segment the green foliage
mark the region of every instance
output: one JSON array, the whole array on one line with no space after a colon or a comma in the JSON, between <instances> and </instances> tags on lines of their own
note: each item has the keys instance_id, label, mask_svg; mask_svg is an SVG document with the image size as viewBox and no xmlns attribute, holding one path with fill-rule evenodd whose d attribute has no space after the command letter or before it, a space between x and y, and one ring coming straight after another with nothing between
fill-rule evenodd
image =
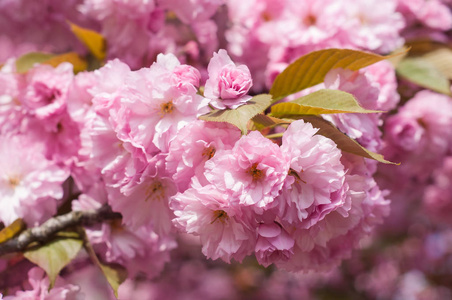
<instances>
[{"instance_id":1,"label":"green foliage","mask_svg":"<svg viewBox=\"0 0 452 300\"><path fill-rule=\"evenodd\" d=\"M371 53L347 49L324 49L326 50L315 51L301 57L291 64L281 73L277 76L269 93L273 96L275 102L278 100L307 88L323 82L325 75L331 70L337 68L347 69L355 71L390 57L386 57ZM394 55L401 55L399 53Z\"/></svg>"},{"instance_id":2,"label":"green foliage","mask_svg":"<svg viewBox=\"0 0 452 300\"><path fill-rule=\"evenodd\" d=\"M104 38L101 34L89 29L84 28L70 22L68 22L70 26L71 30L76 36L90 51L99 61L103 61L106 56L106 42Z\"/></svg>"},{"instance_id":3,"label":"green foliage","mask_svg":"<svg viewBox=\"0 0 452 300\"><path fill-rule=\"evenodd\" d=\"M18 73L25 73L32 68L36 64L46 64L55 67L64 62L70 62L73 66L74 74L87 69L87 62L83 59L75 52L71 52L58 55L46 53L38 52L32 52L24 55L20 57L16 60L16 69Z\"/></svg>"},{"instance_id":4,"label":"green foliage","mask_svg":"<svg viewBox=\"0 0 452 300\"><path fill-rule=\"evenodd\" d=\"M83 241L80 239L75 237L60 237L42 246L25 251L24 256L29 260L45 270L50 280L50 288L54 287L55 280L60 271L73 259L75 258L82 247Z\"/></svg>"},{"instance_id":5,"label":"green foliage","mask_svg":"<svg viewBox=\"0 0 452 300\"><path fill-rule=\"evenodd\" d=\"M291 120L285 120L273 117L268 115L263 114L259 114L252 118L252 120L257 129L260 130L264 128L276 126L276 125L289 124L293 121Z\"/></svg>"},{"instance_id":6,"label":"green foliage","mask_svg":"<svg viewBox=\"0 0 452 300\"><path fill-rule=\"evenodd\" d=\"M222 122L226 122L234 125L239 128L242 132L242 134L246 134L248 129L247 130L248 121L258 114L264 111L271 103L272 99L271 95L266 94L262 94L254 97L245 104L235 109L214 110L209 113L199 117L199 119L207 121Z\"/></svg>"},{"instance_id":7,"label":"green foliage","mask_svg":"<svg viewBox=\"0 0 452 300\"><path fill-rule=\"evenodd\" d=\"M385 160L382 155L368 150L352 139L345 134L340 131L333 125L329 122L320 117L316 116L297 116L296 119L302 119L306 122L311 123L315 128L319 128L319 131L317 133L333 140L337 145L337 147L343 151L351 153L359 156L376 160L382 163L389 164L395 164L395 163Z\"/></svg>"},{"instance_id":8,"label":"green foliage","mask_svg":"<svg viewBox=\"0 0 452 300\"><path fill-rule=\"evenodd\" d=\"M38 52L32 52L24 55L20 57L16 60L16 69L18 73L24 73L31 69L34 65L38 63L42 63L56 56L53 54Z\"/></svg>"},{"instance_id":9,"label":"green foliage","mask_svg":"<svg viewBox=\"0 0 452 300\"><path fill-rule=\"evenodd\" d=\"M118 298L118 291L120 284L124 282L127 278L127 270L120 265L116 264L106 264L101 262L98 258L94 250L88 240L83 230L82 232L85 241L84 246L93 263L101 270L107 281L113 290L115 297Z\"/></svg>"},{"instance_id":10,"label":"green foliage","mask_svg":"<svg viewBox=\"0 0 452 300\"><path fill-rule=\"evenodd\" d=\"M316 115L323 114L346 113L375 113L380 111L368 110L362 108L353 96L349 93L337 90L331 90L323 89L307 95L290 102L275 104L271 109L271 115L278 118L285 117L289 118L294 115Z\"/></svg>"},{"instance_id":11,"label":"green foliage","mask_svg":"<svg viewBox=\"0 0 452 300\"><path fill-rule=\"evenodd\" d=\"M434 91L448 95L451 95L449 79L448 80L447 76L437 69L433 63L426 59L419 57L415 58L407 58L400 62L396 69L398 74L405 79L414 83L422 87L430 89Z\"/></svg>"}]
</instances>

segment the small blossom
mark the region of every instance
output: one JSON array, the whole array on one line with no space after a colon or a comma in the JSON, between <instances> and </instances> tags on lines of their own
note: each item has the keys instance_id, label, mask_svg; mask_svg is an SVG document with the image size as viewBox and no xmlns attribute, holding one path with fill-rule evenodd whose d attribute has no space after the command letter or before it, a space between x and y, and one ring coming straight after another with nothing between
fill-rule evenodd
<instances>
[{"instance_id":1,"label":"small blossom","mask_svg":"<svg viewBox=\"0 0 452 300\"><path fill-rule=\"evenodd\" d=\"M209 79L206 81L204 95L211 100L210 104L218 109L223 109L227 108L234 109L246 103L252 97L247 95L248 92L252 85L252 81L250 72L247 66L243 65L236 66L232 61L225 50L221 49L218 53L214 53L213 57L208 66Z\"/></svg>"},{"instance_id":2,"label":"small blossom","mask_svg":"<svg viewBox=\"0 0 452 300\"><path fill-rule=\"evenodd\" d=\"M211 185L202 186L195 180L190 188L183 193L179 193L172 197L170 205L176 217L173 221L178 228L186 232L200 237L203 246L202 251L208 258L215 259L221 258L228 263L233 258L238 261L242 261L245 256L251 253L254 242L254 235L247 225L247 222L241 212L231 204L231 200L228 195L220 191Z\"/></svg>"},{"instance_id":3,"label":"small blossom","mask_svg":"<svg viewBox=\"0 0 452 300\"><path fill-rule=\"evenodd\" d=\"M252 131L247 136L243 136L235 145L233 149L220 151L211 159L206 162L206 171L204 174L208 181L220 190L228 194L237 202L241 204L254 207L257 211L261 211L263 207L273 202L275 197L279 194L289 170L289 163L283 155L279 146L269 140L256 131Z\"/></svg>"},{"instance_id":4,"label":"small blossom","mask_svg":"<svg viewBox=\"0 0 452 300\"><path fill-rule=\"evenodd\" d=\"M255 249L257 259L260 264L267 267L273 262L281 260L285 261L289 260L293 253L293 249L295 242L293 238L288 234L282 226L276 223L271 224L260 224L257 230L258 236Z\"/></svg>"}]
</instances>

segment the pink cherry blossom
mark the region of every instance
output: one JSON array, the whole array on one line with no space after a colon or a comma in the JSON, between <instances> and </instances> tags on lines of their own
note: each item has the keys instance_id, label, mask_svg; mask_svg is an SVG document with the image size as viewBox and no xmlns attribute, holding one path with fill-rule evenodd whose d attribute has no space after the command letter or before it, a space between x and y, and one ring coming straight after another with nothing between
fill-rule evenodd
<instances>
[{"instance_id":1,"label":"pink cherry blossom","mask_svg":"<svg viewBox=\"0 0 452 300\"><path fill-rule=\"evenodd\" d=\"M320 135L313 135L318 131L310 124L300 120L292 123L283 135L283 142L281 149L290 163L289 175L276 203L279 207L281 220L303 228L308 228L320 221L329 213L344 205L346 198L345 191L349 188L344 184L345 169L340 160L342 154L333 141Z\"/></svg>"},{"instance_id":2,"label":"pink cherry blossom","mask_svg":"<svg viewBox=\"0 0 452 300\"><path fill-rule=\"evenodd\" d=\"M170 142L179 130L202 114L208 112L208 100L197 94L197 89L192 84L196 82L189 67L185 68L186 75L181 76L180 63L174 55L159 55L156 62L149 68L144 68L138 71L129 73L125 86L118 93L118 98L111 104L110 113L110 121L119 139L125 142L129 142L136 147L141 149L149 158L159 151L167 151Z\"/></svg>"},{"instance_id":3,"label":"pink cherry blossom","mask_svg":"<svg viewBox=\"0 0 452 300\"><path fill-rule=\"evenodd\" d=\"M202 251L207 258L216 259L220 258L227 262L233 258L238 261L242 261L244 257L253 251L254 243L254 232L249 228L249 223L238 208L233 205L230 196L211 185L202 186L195 180L190 188L183 193L176 194L170 201L170 205L176 217L173 221L176 227L186 232L200 237L201 242L203 246Z\"/></svg>"},{"instance_id":4,"label":"pink cherry blossom","mask_svg":"<svg viewBox=\"0 0 452 300\"><path fill-rule=\"evenodd\" d=\"M226 123L209 122L199 121L194 121L179 131L174 140L172 140L169 149L169 153L166 159L166 167L169 173L173 174L172 177L181 192L187 189L192 177L196 175L198 180L205 183L204 174L204 163L213 157L217 151L231 149L240 137L240 130Z\"/></svg>"},{"instance_id":5,"label":"pink cherry blossom","mask_svg":"<svg viewBox=\"0 0 452 300\"><path fill-rule=\"evenodd\" d=\"M183 22L189 24L195 21L203 21L211 17L215 12L219 6L223 4L225 0L186 0L167 0L161 2L164 8L172 10Z\"/></svg>"},{"instance_id":6,"label":"pink cherry blossom","mask_svg":"<svg viewBox=\"0 0 452 300\"><path fill-rule=\"evenodd\" d=\"M423 206L430 216L432 221L440 223L450 224L450 214L452 207L451 191L452 189L452 157L448 156L443 161L443 166L435 170L433 174L433 184L430 185L425 189L423 201Z\"/></svg>"},{"instance_id":7,"label":"pink cherry blossom","mask_svg":"<svg viewBox=\"0 0 452 300\"><path fill-rule=\"evenodd\" d=\"M344 7L343 12L347 19L347 24L343 27L344 31L342 38L348 40L350 44L356 47L367 49L381 53L388 53L402 46L404 41L399 32L405 27L405 22L402 15L396 11L397 4L397 0L388 0L378 1L374 0L368 1L354 0ZM373 9L369 9L370 5Z\"/></svg>"},{"instance_id":8,"label":"pink cherry blossom","mask_svg":"<svg viewBox=\"0 0 452 300\"><path fill-rule=\"evenodd\" d=\"M32 142L24 136L2 136L0 139L0 170L2 170L0 176L0 192L2 196L0 203L0 220L6 225L10 225L16 218L22 218L30 225L41 222L52 215L56 212L56 201L60 199L63 195L63 190L61 185L69 175L69 171L44 158L43 150L40 144Z\"/></svg>"},{"instance_id":9,"label":"pink cherry blossom","mask_svg":"<svg viewBox=\"0 0 452 300\"><path fill-rule=\"evenodd\" d=\"M43 270L37 267L33 267L28 273L28 281L31 288L27 290L23 291L19 291L13 296L6 296L3 300L11 300L15 299L20 300L32 300L30 299L41 300L66 299L80 296L80 287L70 284L65 284L61 278L57 278L56 284L54 288L49 289L49 278L45 274Z\"/></svg>"},{"instance_id":10,"label":"pink cherry blossom","mask_svg":"<svg viewBox=\"0 0 452 300\"><path fill-rule=\"evenodd\" d=\"M39 65L31 70L27 73L23 89L19 98L29 113L41 120L48 120L60 115L66 110L66 95L73 78L72 65L68 63L62 63L56 69L48 65Z\"/></svg>"},{"instance_id":11,"label":"pink cherry blossom","mask_svg":"<svg viewBox=\"0 0 452 300\"><path fill-rule=\"evenodd\" d=\"M255 252L256 252L256 257L259 263L264 266L267 267L272 263L279 260L288 261L293 254L293 247L295 243L294 239L285 231L280 224L274 223L272 224L260 224L257 230L258 235Z\"/></svg>"},{"instance_id":12,"label":"pink cherry blossom","mask_svg":"<svg viewBox=\"0 0 452 300\"><path fill-rule=\"evenodd\" d=\"M25 114L20 101L17 100L20 90L19 91L20 76L15 73L14 60L11 60L3 66L0 71L0 133L15 131L19 130L21 122Z\"/></svg>"},{"instance_id":13,"label":"pink cherry blossom","mask_svg":"<svg viewBox=\"0 0 452 300\"><path fill-rule=\"evenodd\" d=\"M154 229L159 235L168 234L171 230L171 220L173 216L171 211L168 206L168 199L177 192L177 188L174 183L165 172L164 157L161 154L153 159L142 173L138 173L131 179L129 183L118 188L106 188L109 195L109 203L114 211L120 212L123 216L123 223L135 229L140 226L152 224Z\"/></svg>"},{"instance_id":14,"label":"pink cherry blossom","mask_svg":"<svg viewBox=\"0 0 452 300\"><path fill-rule=\"evenodd\" d=\"M258 213L263 208L274 201L274 199L279 193L283 185L289 170L289 163L282 153L279 147L260 133L256 131L252 131L247 136L243 136L234 146L231 150L218 151L212 159L208 160L205 164L206 170L204 174L208 181L220 190L229 195L236 202L248 206L253 206Z\"/></svg>"},{"instance_id":15,"label":"pink cherry blossom","mask_svg":"<svg viewBox=\"0 0 452 300\"><path fill-rule=\"evenodd\" d=\"M217 109L223 109L227 108L234 109L244 104L252 98L247 94L252 85L252 80L251 75L247 66L243 65L236 66L232 61L225 50L221 49L218 53L214 53L213 57L210 61L208 67L209 78L206 82L205 86L204 95L211 100L210 104Z\"/></svg>"}]
</instances>

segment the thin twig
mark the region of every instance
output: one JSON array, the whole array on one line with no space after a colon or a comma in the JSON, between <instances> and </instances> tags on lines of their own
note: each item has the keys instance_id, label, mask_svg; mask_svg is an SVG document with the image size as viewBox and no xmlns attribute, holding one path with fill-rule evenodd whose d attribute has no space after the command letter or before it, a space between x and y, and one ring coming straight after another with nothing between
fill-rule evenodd
<instances>
[{"instance_id":1,"label":"thin twig","mask_svg":"<svg viewBox=\"0 0 452 300\"><path fill-rule=\"evenodd\" d=\"M73 211L69 213L52 218L48 220L40 226L31 228L24 231L16 237L3 243L0 243L0 256L9 253L22 251L29 245L34 242L44 243L48 241L57 233L67 228L79 225L92 225L103 221L121 218L121 214L114 212L112 212L109 206L106 205L96 210L82 211Z\"/></svg>"}]
</instances>

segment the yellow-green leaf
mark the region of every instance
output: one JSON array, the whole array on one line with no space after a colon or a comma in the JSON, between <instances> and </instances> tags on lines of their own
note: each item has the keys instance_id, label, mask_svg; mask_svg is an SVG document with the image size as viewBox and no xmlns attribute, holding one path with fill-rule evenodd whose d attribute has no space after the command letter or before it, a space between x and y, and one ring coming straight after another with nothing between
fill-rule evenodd
<instances>
[{"instance_id":1,"label":"yellow-green leaf","mask_svg":"<svg viewBox=\"0 0 452 300\"><path fill-rule=\"evenodd\" d=\"M106 42L103 36L99 33L92 30L81 27L73 23L69 22L71 30L77 37L90 51L98 60L103 61L106 55Z\"/></svg>"},{"instance_id":2,"label":"yellow-green leaf","mask_svg":"<svg viewBox=\"0 0 452 300\"><path fill-rule=\"evenodd\" d=\"M56 56L56 55L48 53L36 52L32 52L24 55L20 57L16 60L16 69L17 73L24 73L28 71L30 69L36 64L42 63Z\"/></svg>"},{"instance_id":3,"label":"yellow-green leaf","mask_svg":"<svg viewBox=\"0 0 452 300\"><path fill-rule=\"evenodd\" d=\"M2 243L9 240L13 238L23 231L26 227L26 225L20 217L19 219L17 219L12 223L8 226L4 228L0 231L0 243Z\"/></svg>"},{"instance_id":4,"label":"yellow-green leaf","mask_svg":"<svg viewBox=\"0 0 452 300\"><path fill-rule=\"evenodd\" d=\"M373 159L386 164L397 164L392 162L385 160L382 155L371 151L363 147L357 142L346 135L340 131L333 125L329 122L318 116L300 116L296 119L302 119L307 122L310 122L315 128L319 128L319 131L317 133L333 140L337 145L337 147L343 151L367 158Z\"/></svg>"},{"instance_id":5,"label":"yellow-green leaf","mask_svg":"<svg viewBox=\"0 0 452 300\"><path fill-rule=\"evenodd\" d=\"M83 241L79 239L69 238L59 238L37 248L28 250L24 252L24 256L29 260L45 270L50 280L50 288L52 288L59 273L71 260L75 258L82 247Z\"/></svg>"},{"instance_id":6,"label":"yellow-green leaf","mask_svg":"<svg viewBox=\"0 0 452 300\"><path fill-rule=\"evenodd\" d=\"M441 72L430 62L420 57L415 58L407 58L400 62L396 70L398 74L407 80L412 82L422 87L430 89L434 91L448 95L451 95L450 87L450 83L447 77Z\"/></svg>"},{"instance_id":7,"label":"yellow-green leaf","mask_svg":"<svg viewBox=\"0 0 452 300\"><path fill-rule=\"evenodd\" d=\"M448 48L442 48L427 53L423 56L423 60L424 59L430 63L440 72L445 75L448 79L452 79L452 50Z\"/></svg>"},{"instance_id":8,"label":"yellow-green leaf","mask_svg":"<svg viewBox=\"0 0 452 300\"><path fill-rule=\"evenodd\" d=\"M118 291L120 284L124 282L127 278L127 270L119 264L106 264L101 262L98 258L92 246L86 236L82 228L81 232L84 236L84 247L92 261L101 270L107 281L113 290L115 297L118 298Z\"/></svg>"},{"instance_id":9,"label":"yellow-green leaf","mask_svg":"<svg viewBox=\"0 0 452 300\"><path fill-rule=\"evenodd\" d=\"M376 54L354 50L346 49L326 49L309 53L301 57L291 64L281 73L277 76L271 88L270 93L273 97L274 101L276 101L294 93L323 82L325 75L331 70L337 68L349 69L353 71L358 70L385 59L392 56L381 56ZM398 53L394 55L399 55L402 53Z\"/></svg>"},{"instance_id":10,"label":"yellow-green leaf","mask_svg":"<svg viewBox=\"0 0 452 300\"><path fill-rule=\"evenodd\" d=\"M258 128L262 129L263 128L270 127L282 124L289 124L293 121L289 120L285 120L269 116L270 115L261 114L259 114L252 118L252 120Z\"/></svg>"},{"instance_id":11,"label":"yellow-green leaf","mask_svg":"<svg viewBox=\"0 0 452 300\"><path fill-rule=\"evenodd\" d=\"M312 93L290 102L275 104L271 109L271 115L279 118L290 117L293 115L316 115L323 114L346 113L376 113L381 111L367 110L361 107L354 97L349 93L337 90L332 90L324 89Z\"/></svg>"},{"instance_id":12,"label":"yellow-green leaf","mask_svg":"<svg viewBox=\"0 0 452 300\"><path fill-rule=\"evenodd\" d=\"M100 269L101 267L102 272L110 285L113 289L116 298L118 298L118 291L120 284L124 282L127 278L127 270L123 267L121 265L115 264L108 264L99 263Z\"/></svg>"},{"instance_id":13,"label":"yellow-green leaf","mask_svg":"<svg viewBox=\"0 0 452 300\"><path fill-rule=\"evenodd\" d=\"M68 62L72 64L74 73L77 73L86 70L88 66L87 61L80 57L77 53L73 52L63 54L54 56L47 60L42 62L43 64L47 64L56 67L60 64L64 62Z\"/></svg>"},{"instance_id":14,"label":"yellow-green leaf","mask_svg":"<svg viewBox=\"0 0 452 300\"><path fill-rule=\"evenodd\" d=\"M241 106L236 109L214 110L207 114L200 116L199 119L207 121L222 122L227 122L234 125L242 131L242 135L247 133L247 125L249 120L258 114L264 111L271 103L272 99L271 95L266 94L262 94L254 97L247 102L247 104Z\"/></svg>"},{"instance_id":15,"label":"yellow-green leaf","mask_svg":"<svg viewBox=\"0 0 452 300\"><path fill-rule=\"evenodd\" d=\"M387 59L394 67L397 67L400 62L407 56L411 48L405 45L398 49L397 49L391 53Z\"/></svg>"},{"instance_id":16,"label":"yellow-green leaf","mask_svg":"<svg viewBox=\"0 0 452 300\"><path fill-rule=\"evenodd\" d=\"M32 52L24 55L20 57L16 60L16 71L19 73L24 73L33 68L35 64L46 64L55 67L64 62L68 62L73 65L73 69L75 73L86 70L88 65L87 66L87 62L76 53L72 52L57 55L53 54L38 52Z\"/></svg>"}]
</instances>

